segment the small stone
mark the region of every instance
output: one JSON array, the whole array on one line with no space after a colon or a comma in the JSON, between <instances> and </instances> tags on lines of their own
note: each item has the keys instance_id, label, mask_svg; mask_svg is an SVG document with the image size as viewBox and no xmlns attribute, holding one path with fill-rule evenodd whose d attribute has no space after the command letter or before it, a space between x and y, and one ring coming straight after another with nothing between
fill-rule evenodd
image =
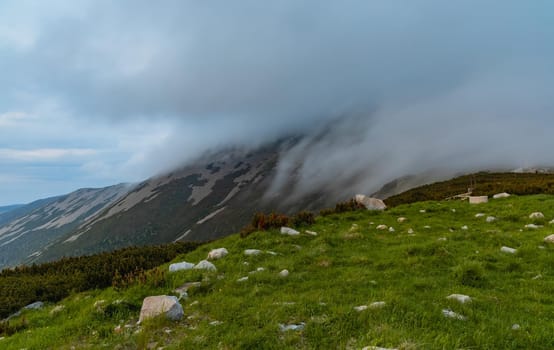
<instances>
[{"instance_id":1,"label":"small stone","mask_svg":"<svg viewBox=\"0 0 554 350\"><path fill-rule=\"evenodd\" d=\"M409 234L413 234L414 232L415 231L411 228L409 229L408 229L407 233Z\"/></svg>"},{"instance_id":2,"label":"small stone","mask_svg":"<svg viewBox=\"0 0 554 350\"><path fill-rule=\"evenodd\" d=\"M429 229L432 227L428 225L425 225L424 227L425 229Z\"/></svg>"},{"instance_id":3,"label":"small stone","mask_svg":"<svg viewBox=\"0 0 554 350\"><path fill-rule=\"evenodd\" d=\"M486 215L483 213L478 213L476 214L475 215L476 218L484 217Z\"/></svg>"},{"instance_id":4,"label":"small stone","mask_svg":"<svg viewBox=\"0 0 554 350\"><path fill-rule=\"evenodd\" d=\"M63 305L59 305L55 306L50 312L50 315L53 315L58 313L65 309L65 306Z\"/></svg>"},{"instance_id":5,"label":"small stone","mask_svg":"<svg viewBox=\"0 0 554 350\"><path fill-rule=\"evenodd\" d=\"M299 324L288 324L290 325L279 324L279 327L282 332L293 330L294 331L300 331L304 329L305 325L304 321Z\"/></svg>"},{"instance_id":6,"label":"small stone","mask_svg":"<svg viewBox=\"0 0 554 350\"><path fill-rule=\"evenodd\" d=\"M460 228L463 230L468 230L468 226L466 225L465 225Z\"/></svg>"},{"instance_id":7,"label":"small stone","mask_svg":"<svg viewBox=\"0 0 554 350\"><path fill-rule=\"evenodd\" d=\"M505 253L508 253L513 254L517 252L517 250L516 249L504 246L502 246L500 250Z\"/></svg>"},{"instance_id":8,"label":"small stone","mask_svg":"<svg viewBox=\"0 0 554 350\"><path fill-rule=\"evenodd\" d=\"M534 280L541 279L543 277L542 274L539 274L535 276L531 279Z\"/></svg>"},{"instance_id":9,"label":"small stone","mask_svg":"<svg viewBox=\"0 0 554 350\"><path fill-rule=\"evenodd\" d=\"M549 224L554 224L554 219L550 221L549 220Z\"/></svg>"},{"instance_id":10,"label":"small stone","mask_svg":"<svg viewBox=\"0 0 554 350\"><path fill-rule=\"evenodd\" d=\"M525 228L530 229L538 229L542 227L541 225L532 224L529 224L525 225Z\"/></svg>"},{"instance_id":11,"label":"small stone","mask_svg":"<svg viewBox=\"0 0 554 350\"><path fill-rule=\"evenodd\" d=\"M488 201L488 196L470 196L469 199L469 203L472 204L478 204L487 203Z\"/></svg>"},{"instance_id":12,"label":"small stone","mask_svg":"<svg viewBox=\"0 0 554 350\"><path fill-rule=\"evenodd\" d=\"M282 234L291 235L299 235L300 233L300 232L288 227L281 227L280 232Z\"/></svg>"},{"instance_id":13,"label":"small stone","mask_svg":"<svg viewBox=\"0 0 554 350\"><path fill-rule=\"evenodd\" d=\"M456 209L452 208L451 210L454 214L456 211Z\"/></svg>"},{"instance_id":14,"label":"small stone","mask_svg":"<svg viewBox=\"0 0 554 350\"><path fill-rule=\"evenodd\" d=\"M544 242L549 243L554 243L554 234L552 234L544 238Z\"/></svg>"},{"instance_id":15,"label":"small stone","mask_svg":"<svg viewBox=\"0 0 554 350\"><path fill-rule=\"evenodd\" d=\"M389 232L395 232L395 231L394 227L389 227L388 231L389 229Z\"/></svg>"},{"instance_id":16,"label":"small stone","mask_svg":"<svg viewBox=\"0 0 554 350\"><path fill-rule=\"evenodd\" d=\"M471 297L461 294L452 294L446 297L446 298L450 300L455 300L463 304L467 303L472 301Z\"/></svg>"},{"instance_id":17,"label":"small stone","mask_svg":"<svg viewBox=\"0 0 554 350\"><path fill-rule=\"evenodd\" d=\"M519 324L513 324L511 328L513 330L520 330L521 328Z\"/></svg>"},{"instance_id":18,"label":"small stone","mask_svg":"<svg viewBox=\"0 0 554 350\"><path fill-rule=\"evenodd\" d=\"M245 251L244 249L244 254L248 256L251 256L258 255L262 253L262 251L257 249L246 249Z\"/></svg>"},{"instance_id":19,"label":"small stone","mask_svg":"<svg viewBox=\"0 0 554 350\"><path fill-rule=\"evenodd\" d=\"M274 256L279 255L275 252L271 251L266 251L267 254Z\"/></svg>"},{"instance_id":20,"label":"small stone","mask_svg":"<svg viewBox=\"0 0 554 350\"><path fill-rule=\"evenodd\" d=\"M317 232L313 231L306 230L305 232L307 232L305 233L313 236L317 236L318 234Z\"/></svg>"},{"instance_id":21,"label":"small stone","mask_svg":"<svg viewBox=\"0 0 554 350\"><path fill-rule=\"evenodd\" d=\"M170 264L169 269L170 272L174 272L182 270L188 270L194 268L195 265L193 263L189 263L189 262L184 261L182 262Z\"/></svg>"},{"instance_id":22,"label":"small stone","mask_svg":"<svg viewBox=\"0 0 554 350\"><path fill-rule=\"evenodd\" d=\"M377 301L379 302L374 302L369 305L369 308L373 309L377 309L382 308L386 306L386 303L383 301Z\"/></svg>"},{"instance_id":23,"label":"small stone","mask_svg":"<svg viewBox=\"0 0 554 350\"><path fill-rule=\"evenodd\" d=\"M488 216L486 219L486 222L489 223L493 222L497 219L496 218L492 216Z\"/></svg>"},{"instance_id":24,"label":"small stone","mask_svg":"<svg viewBox=\"0 0 554 350\"><path fill-rule=\"evenodd\" d=\"M388 229L388 226L383 224L381 224L377 226L376 229L380 230L384 230Z\"/></svg>"},{"instance_id":25,"label":"small stone","mask_svg":"<svg viewBox=\"0 0 554 350\"><path fill-rule=\"evenodd\" d=\"M368 307L367 305L361 305L359 306L354 307L354 311L355 310L359 312L363 311L369 308Z\"/></svg>"},{"instance_id":26,"label":"small stone","mask_svg":"<svg viewBox=\"0 0 554 350\"><path fill-rule=\"evenodd\" d=\"M283 270L279 272L279 276L282 277L288 277L289 275L289 271L287 269L283 269Z\"/></svg>"},{"instance_id":27,"label":"small stone","mask_svg":"<svg viewBox=\"0 0 554 350\"><path fill-rule=\"evenodd\" d=\"M217 326L223 324L223 322L221 321L216 320L209 323L212 326Z\"/></svg>"},{"instance_id":28,"label":"small stone","mask_svg":"<svg viewBox=\"0 0 554 350\"><path fill-rule=\"evenodd\" d=\"M426 210L424 209L419 210L420 213L426 213Z\"/></svg>"},{"instance_id":29,"label":"small stone","mask_svg":"<svg viewBox=\"0 0 554 350\"><path fill-rule=\"evenodd\" d=\"M546 249L546 247L542 245L538 246L538 249Z\"/></svg>"},{"instance_id":30,"label":"small stone","mask_svg":"<svg viewBox=\"0 0 554 350\"><path fill-rule=\"evenodd\" d=\"M438 241L447 241L447 238L445 237L441 237L436 240Z\"/></svg>"},{"instance_id":31,"label":"small stone","mask_svg":"<svg viewBox=\"0 0 554 350\"><path fill-rule=\"evenodd\" d=\"M243 282L248 280L249 278L250 277L247 276L237 279L237 282Z\"/></svg>"},{"instance_id":32,"label":"small stone","mask_svg":"<svg viewBox=\"0 0 554 350\"><path fill-rule=\"evenodd\" d=\"M399 217L397 220L398 223L402 223L406 221L408 219L405 217Z\"/></svg>"},{"instance_id":33,"label":"small stone","mask_svg":"<svg viewBox=\"0 0 554 350\"><path fill-rule=\"evenodd\" d=\"M505 192L501 193L500 193L493 195L493 199L497 199L506 198L510 197L510 194Z\"/></svg>"},{"instance_id":34,"label":"small stone","mask_svg":"<svg viewBox=\"0 0 554 350\"><path fill-rule=\"evenodd\" d=\"M454 312L454 311L447 309L443 309L442 312L445 317L460 320L466 320L466 317Z\"/></svg>"},{"instance_id":35,"label":"small stone","mask_svg":"<svg viewBox=\"0 0 554 350\"><path fill-rule=\"evenodd\" d=\"M215 271L217 270L215 266L210 262L206 260L203 260L193 267L195 269L201 269L211 271Z\"/></svg>"},{"instance_id":36,"label":"small stone","mask_svg":"<svg viewBox=\"0 0 554 350\"><path fill-rule=\"evenodd\" d=\"M544 214L541 212L534 212L529 215L530 220L531 219L542 219L544 218Z\"/></svg>"}]
</instances>

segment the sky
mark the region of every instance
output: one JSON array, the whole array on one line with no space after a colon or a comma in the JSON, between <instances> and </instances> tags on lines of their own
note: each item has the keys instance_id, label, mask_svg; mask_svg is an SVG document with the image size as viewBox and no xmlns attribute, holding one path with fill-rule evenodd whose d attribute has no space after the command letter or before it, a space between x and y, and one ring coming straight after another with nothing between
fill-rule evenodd
<instances>
[{"instance_id":1,"label":"sky","mask_svg":"<svg viewBox=\"0 0 554 350\"><path fill-rule=\"evenodd\" d=\"M330 185L368 193L396 177L442 167L450 172L499 166L518 168L553 163L554 108L554 6L551 1L468 1L450 2L434 0L316 1L166 1L50 0L1 0L0 9L0 205L22 203L87 187L98 187L123 182L135 182L185 163L204 151L233 144L253 147L292 133L307 135L303 142L283 154L279 177L286 177L292 167L300 167L299 193Z\"/></svg>"}]
</instances>

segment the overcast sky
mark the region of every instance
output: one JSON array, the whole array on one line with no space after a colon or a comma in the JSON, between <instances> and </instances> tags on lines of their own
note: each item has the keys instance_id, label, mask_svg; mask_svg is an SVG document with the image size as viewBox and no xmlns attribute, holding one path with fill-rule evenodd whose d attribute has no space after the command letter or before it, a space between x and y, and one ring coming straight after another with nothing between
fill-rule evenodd
<instances>
[{"instance_id":1,"label":"overcast sky","mask_svg":"<svg viewBox=\"0 0 554 350\"><path fill-rule=\"evenodd\" d=\"M324 183L343 174L335 169L352 168L350 176L371 167L375 182L361 182L359 188L375 187L379 181L440 165L458 169L485 167L489 164L515 166L551 162L554 98L554 6L551 1L444 1L426 0L340 1L213 1L1 0L0 11L0 205L20 203L73 190L139 180L178 165L206 149L233 143L253 145L293 132L312 133L331 119L342 118L341 126L334 128L325 141L302 144L284 157L290 162L305 161L304 183Z\"/></svg>"}]
</instances>

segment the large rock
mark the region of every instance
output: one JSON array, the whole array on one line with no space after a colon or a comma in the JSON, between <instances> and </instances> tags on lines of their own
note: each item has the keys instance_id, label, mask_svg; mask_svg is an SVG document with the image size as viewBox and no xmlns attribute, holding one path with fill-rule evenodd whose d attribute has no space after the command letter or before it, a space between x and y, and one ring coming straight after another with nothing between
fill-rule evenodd
<instances>
[{"instance_id":1,"label":"large rock","mask_svg":"<svg viewBox=\"0 0 554 350\"><path fill-rule=\"evenodd\" d=\"M387 208L386 204L380 199L370 197L363 195L359 194L354 197L355 201L360 204L365 206L368 210L383 210Z\"/></svg>"},{"instance_id":2,"label":"large rock","mask_svg":"<svg viewBox=\"0 0 554 350\"><path fill-rule=\"evenodd\" d=\"M192 263L188 263L190 262L182 261L184 262L174 263L169 265L169 270L170 272L174 272L182 270L187 270L192 269L195 265Z\"/></svg>"},{"instance_id":3,"label":"large rock","mask_svg":"<svg viewBox=\"0 0 554 350\"><path fill-rule=\"evenodd\" d=\"M183 309L176 296L159 295L161 296L150 296L145 298L142 305L139 319L138 323L140 323L146 319L162 315L165 315L168 319L176 321L181 319L184 314Z\"/></svg>"},{"instance_id":4,"label":"large rock","mask_svg":"<svg viewBox=\"0 0 554 350\"><path fill-rule=\"evenodd\" d=\"M544 218L544 214L540 212L534 212L529 215L530 220L531 219L542 219Z\"/></svg>"},{"instance_id":5,"label":"large rock","mask_svg":"<svg viewBox=\"0 0 554 350\"><path fill-rule=\"evenodd\" d=\"M214 260L222 258L228 254L228 252L226 248L216 248L218 249L214 249L209 252L207 259L212 260Z\"/></svg>"},{"instance_id":6,"label":"large rock","mask_svg":"<svg viewBox=\"0 0 554 350\"><path fill-rule=\"evenodd\" d=\"M549 243L554 243L554 234L552 234L544 238L544 242Z\"/></svg>"}]
</instances>

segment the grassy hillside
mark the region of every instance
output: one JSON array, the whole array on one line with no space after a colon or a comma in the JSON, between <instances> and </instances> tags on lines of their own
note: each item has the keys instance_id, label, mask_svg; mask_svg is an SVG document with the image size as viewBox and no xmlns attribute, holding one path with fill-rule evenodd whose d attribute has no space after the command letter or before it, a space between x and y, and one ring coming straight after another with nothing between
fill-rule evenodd
<instances>
[{"instance_id":1,"label":"grassy hillside","mask_svg":"<svg viewBox=\"0 0 554 350\"><path fill-rule=\"evenodd\" d=\"M473 187L473 195L479 196L484 195L491 196L500 192L507 192L519 195L542 194L554 194L554 174L546 173L499 173L482 172L478 173L460 176L455 178L414 188L394 196L389 197L384 201L390 206L397 206L397 205L430 200L442 200L459 194L466 193L469 187Z\"/></svg>"},{"instance_id":2,"label":"grassy hillside","mask_svg":"<svg viewBox=\"0 0 554 350\"><path fill-rule=\"evenodd\" d=\"M215 262L218 272L185 271L169 274L167 264L131 280L118 282L117 287L74 294L58 304L50 304L38 311L28 310L10 323L15 327L20 326L25 329L0 341L1 349L262 349L360 349L366 346L409 349L554 349L554 272L554 247L542 242L551 231L548 221L554 217L554 195L534 195L501 199L473 206L461 201L431 201L397 206L384 212L356 211L320 217L307 229L319 233L315 236L304 233L298 236L281 235L277 230L255 232L244 238L234 235L202 246L173 260L195 262L204 259L212 248L227 247L229 255ZM181 300L186 315L181 321L173 322L160 318L136 325L143 297L169 293L185 283L199 281L201 286L188 290L189 298ZM454 292L472 297L472 302L464 304L445 298ZM359 311L353 307L384 301L384 307ZM466 318L462 320L446 318L442 309L448 309ZM244 255L245 248L275 252L252 256ZM282 331L279 325L305 324L304 329ZM529 219L529 213L542 211L547 218L536 220ZM501 246L516 248L516 254L502 253ZM523 228L529 222L545 226L537 229ZM393 226L394 232L376 229L378 225ZM288 277L278 276L283 268L291 271ZM486 222L487 216L494 216L496 221ZM399 216L407 218L405 222L398 223ZM237 281L247 275L249 280Z\"/></svg>"}]
</instances>

